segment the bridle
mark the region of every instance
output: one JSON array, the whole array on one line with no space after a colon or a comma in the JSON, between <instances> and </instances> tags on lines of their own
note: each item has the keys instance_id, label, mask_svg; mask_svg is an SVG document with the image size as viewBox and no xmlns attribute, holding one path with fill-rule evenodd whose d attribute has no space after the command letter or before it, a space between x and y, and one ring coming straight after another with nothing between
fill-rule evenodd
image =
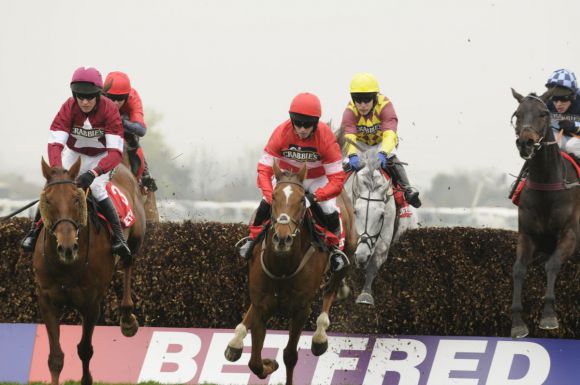
<instances>
[{"instance_id":1,"label":"bridle","mask_svg":"<svg viewBox=\"0 0 580 385\"><path fill-rule=\"evenodd\" d=\"M79 221L71 218L60 218L51 224L50 228L45 228L48 230L43 232L42 254L47 264L48 262L47 257L45 251L46 235L47 231L52 237L56 238L55 230L59 224L64 222L72 224L74 226L76 233L75 237L75 241L78 241L80 232L81 225ZM76 182L72 180L58 180L47 183L44 187L43 194L44 194L47 187L63 184L71 184L76 185ZM87 251L85 260L85 264L88 265L88 252L90 244L90 235L88 240L87 238ZM87 199L84 196L83 199ZM87 221L88 224L91 221ZM42 219L45 220L45 218Z\"/></svg>"},{"instance_id":2,"label":"bridle","mask_svg":"<svg viewBox=\"0 0 580 385\"><path fill-rule=\"evenodd\" d=\"M264 260L264 252L266 248L266 236L262 242L262 247L260 255L260 260L262 269L267 276L273 280L278 281L283 281L291 279L298 275L303 269L314 253L315 249L312 245L309 246L298 267L289 275L274 275L266 266ZM295 225L295 229L290 236L294 239L300 232L300 224L302 221L306 212L306 198L304 197L302 201L303 207L298 221L294 219L286 213L281 213L277 218L271 217L272 229L274 229L274 225L277 223L290 226L291 222ZM282 181L277 182L277 186L281 184L292 184L300 187L304 194L305 191L304 186L300 183L289 181Z\"/></svg>"},{"instance_id":3,"label":"bridle","mask_svg":"<svg viewBox=\"0 0 580 385\"><path fill-rule=\"evenodd\" d=\"M550 128L549 118L547 123L543 130L543 134L537 142L533 143L533 149L528 159L528 160L534 157L536 153L540 150L545 146L554 145L558 143L556 140L548 142L543 142L547 132ZM550 112L545 102L538 96L533 94L529 94L523 98L521 103L526 99L532 99L541 103L547 113L550 114ZM530 131L537 132L530 126L525 124L522 128L520 133L524 131ZM517 110L512 114L511 121L512 127L517 128L513 121L516 116ZM516 138L519 139L520 135L516 133Z\"/></svg>"},{"instance_id":4,"label":"bridle","mask_svg":"<svg viewBox=\"0 0 580 385\"><path fill-rule=\"evenodd\" d=\"M273 216L273 209L271 217L272 228L273 230L276 224L289 226L294 223L295 229L290 235L293 239L300 234L300 224L304 217L306 210L305 197L302 201L303 207L301 211L300 218L296 220L286 213L281 213L275 219ZM303 185L299 183L291 181L280 181L282 182L277 182L277 186L283 184L290 184L298 186L304 194L305 190Z\"/></svg>"},{"instance_id":5,"label":"bridle","mask_svg":"<svg viewBox=\"0 0 580 385\"><path fill-rule=\"evenodd\" d=\"M384 224L385 216L383 215L381 216L379 229L377 233L373 235L369 234L368 229L369 218L370 202L382 202L386 204L389 200L392 195L386 193L383 198L379 199L375 198L371 198L371 192L374 188L374 182L371 187L368 191L368 197L364 197L359 194L355 191L355 188L358 184L358 173L355 173L355 175L352 186L352 192L353 206L357 199L361 199L367 202L366 208L365 221L365 226L364 230L361 234L357 242L357 248L361 243L369 248L369 252L371 253L381 235ZM381 176L386 180L386 179L381 172ZM391 183L388 180L387 183Z\"/></svg>"}]
</instances>

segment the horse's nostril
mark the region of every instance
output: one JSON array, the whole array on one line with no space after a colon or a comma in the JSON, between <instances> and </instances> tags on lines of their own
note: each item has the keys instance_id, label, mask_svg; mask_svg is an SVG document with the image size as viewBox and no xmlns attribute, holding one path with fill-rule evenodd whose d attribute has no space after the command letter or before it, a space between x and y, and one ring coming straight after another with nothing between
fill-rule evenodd
<instances>
[{"instance_id":1,"label":"horse's nostril","mask_svg":"<svg viewBox=\"0 0 580 385\"><path fill-rule=\"evenodd\" d=\"M293 242L293 238L291 236L287 236L284 241L285 244L287 245L291 245Z\"/></svg>"},{"instance_id":2,"label":"horse's nostril","mask_svg":"<svg viewBox=\"0 0 580 385\"><path fill-rule=\"evenodd\" d=\"M79 248L78 244L76 242L73 246L73 252L76 253L78 252Z\"/></svg>"},{"instance_id":3,"label":"horse's nostril","mask_svg":"<svg viewBox=\"0 0 580 385\"><path fill-rule=\"evenodd\" d=\"M64 250L62 246L60 245L58 245L57 248L57 253L62 255Z\"/></svg>"},{"instance_id":4,"label":"horse's nostril","mask_svg":"<svg viewBox=\"0 0 580 385\"><path fill-rule=\"evenodd\" d=\"M280 241L279 237L277 233L276 232L273 236L273 240L275 243L279 243Z\"/></svg>"}]
</instances>

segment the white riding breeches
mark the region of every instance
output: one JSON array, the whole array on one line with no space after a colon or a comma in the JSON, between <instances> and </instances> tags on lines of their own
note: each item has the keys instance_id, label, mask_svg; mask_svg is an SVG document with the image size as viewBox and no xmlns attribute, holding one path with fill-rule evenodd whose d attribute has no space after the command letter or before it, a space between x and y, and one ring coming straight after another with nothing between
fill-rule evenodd
<instances>
[{"instance_id":1,"label":"white riding breeches","mask_svg":"<svg viewBox=\"0 0 580 385\"><path fill-rule=\"evenodd\" d=\"M572 154L579 158L580 158L580 138L573 137L565 135L562 135L559 142L559 146L561 150L567 153ZM553 130L554 135L557 139L559 130Z\"/></svg>"},{"instance_id":2,"label":"white riding breeches","mask_svg":"<svg viewBox=\"0 0 580 385\"><path fill-rule=\"evenodd\" d=\"M324 175L318 178L306 179L302 182L306 192L315 193L316 190L325 186L328 182L328 178ZM338 210L336 200L336 198L331 198L331 199L317 202L320 207L325 214L330 214ZM272 181L273 188L276 186L276 180L273 176Z\"/></svg>"},{"instance_id":3,"label":"white riding breeches","mask_svg":"<svg viewBox=\"0 0 580 385\"><path fill-rule=\"evenodd\" d=\"M106 156L107 156L107 152L94 156L89 156L76 152L65 146L62 153L62 167L68 170L76 161L80 156L81 162L79 175L97 166L100 160ZM110 178L110 173L105 173L97 177L96 177L90 187L93 197L99 202L100 202L108 197L106 190L106 185Z\"/></svg>"}]
</instances>

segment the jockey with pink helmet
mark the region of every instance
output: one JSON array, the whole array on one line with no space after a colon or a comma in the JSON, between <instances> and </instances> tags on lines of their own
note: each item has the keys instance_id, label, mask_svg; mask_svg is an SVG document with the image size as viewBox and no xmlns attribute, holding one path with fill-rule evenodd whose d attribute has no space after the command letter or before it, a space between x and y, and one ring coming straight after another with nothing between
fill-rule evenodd
<instances>
[{"instance_id":1,"label":"jockey with pink helmet","mask_svg":"<svg viewBox=\"0 0 580 385\"><path fill-rule=\"evenodd\" d=\"M250 258L256 238L262 230L262 225L270 216L273 187L276 183L273 170L273 165L276 160L281 169L296 172L306 163L307 169L307 176L303 183L307 198L311 204L319 206L324 215L328 230L340 237L340 222L337 206L336 198L341 193L345 179L345 174L342 168L342 156L334 135L329 126L319 120L321 116L321 105L318 97L310 93L300 93L292 100L289 111L290 118L279 125L274 131L265 147L258 164L258 186L262 191L263 197L257 210L254 221L250 226L250 235L247 241L240 249L240 254L246 258ZM337 272L349 264L347 256L336 246L331 246L331 271Z\"/></svg>"},{"instance_id":2,"label":"jockey with pink helmet","mask_svg":"<svg viewBox=\"0 0 580 385\"><path fill-rule=\"evenodd\" d=\"M137 171L141 166L141 161L138 155L139 148L143 151L138 140L146 134L147 127L144 120L144 116L141 98L136 89L132 87L128 75L119 71L110 72L106 77L104 88L104 94L116 104L120 112L124 130L124 136L127 147L131 169L137 177ZM140 181L141 185L150 191L157 191L157 186L149 171L148 163L144 160L143 171Z\"/></svg>"},{"instance_id":3,"label":"jockey with pink helmet","mask_svg":"<svg viewBox=\"0 0 580 385\"><path fill-rule=\"evenodd\" d=\"M80 157L81 163L77 184L84 189L90 188L100 210L110 223L113 231L112 251L123 258L129 258L131 252L124 238L116 209L106 190L106 185L111 176L110 172L121 162L123 150L123 128L117 107L110 99L100 97L103 86L102 76L95 67L79 67L74 71L70 84L72 96L65 101L54 119L50 128L48 144L49 166L69 169ZM36 225L41 215L37 211L37 217L22 244L23 249L30 252L34 250L40 227Z\"/></svg>"}]
</instances>

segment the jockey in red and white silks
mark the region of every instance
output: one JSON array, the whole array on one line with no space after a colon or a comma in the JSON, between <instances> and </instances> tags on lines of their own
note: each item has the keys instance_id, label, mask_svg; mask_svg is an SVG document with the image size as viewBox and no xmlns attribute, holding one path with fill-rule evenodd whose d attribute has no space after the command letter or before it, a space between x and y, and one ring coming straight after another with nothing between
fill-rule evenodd
<instances>
[{"instance_id":1,"label":"jockey in red and white silks","mask_svg":"<svg viewBox=\"0 0 580 385\"><path fill-rule=\"evenodd\" d=\"M258 163L258 187L262 190L263 198L257 210L254 221L250 226L249 240L240 249L240 254L246 258L250 256L256 238L262 230L263 223L270 217L273 188L276 182L274 178L273 164L277 159L280 169L296 173L306 164L307 169L306 178L303 182L308 203L319 206L324 216L323 220L327 229L335 235L340 236L340 218L336 198L342 191L346 176L342 168L342 159L341 152L335 137L329 126L319 121L321 114L321 105L318 97L310 93L300 93L293 99L289 111L290 119L286 120L275 129L268 142ZM349 264L348 258L337 245L330 245L331 272L337 272Z\"/></svg>"},{"instance_id":2,"label":"jockey in red and white silks","mask_svg":"<svg viewBox=\"0 0 580 385\"><path fill-rule=\"evenodd\" d=\"M92 194L99 202L108 196L105 187L110 178L109 172L122 161L123 143L123 129L121 119L116 105L107 98L101 98L93 110L87 114L82 111L72 96L61 107L50 128L48 144L49 163L51 167L58 166L69 169L80 156L81 160L80 174L93 169L98 174L90 186Z\"/></svg>"},{"instance_id":3,"label":"jockey in red and white silks","mask_svg":"<svg viewBox=\"0 0 580 385\"><path fill-rule=\"evenodd\" d=\"M270 203L275 180L272 168L274 160L279 159L279 168L290 170L296 174L305 162L307 169L307 176L303 183L306 191L312 193L325 214L330 214L337 211L336 198L342 190L345 178L344 172L342 168L342 159L340 149L330 128L324 122L318 122L317 128L309 137L302 139L296 134L291 120L289 119L277 127L271 136L258 163L258 187L262 190L265 200Z\"/></svg>"}]
</instances>

